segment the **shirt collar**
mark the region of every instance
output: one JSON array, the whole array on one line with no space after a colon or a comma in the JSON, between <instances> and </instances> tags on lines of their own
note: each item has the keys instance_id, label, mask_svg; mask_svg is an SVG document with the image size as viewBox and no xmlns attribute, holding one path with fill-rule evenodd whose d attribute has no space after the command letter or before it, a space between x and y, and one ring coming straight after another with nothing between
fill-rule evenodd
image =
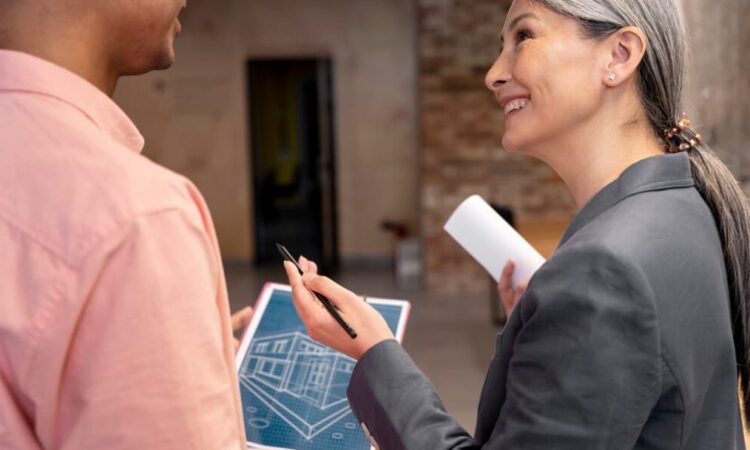
<instances>
[{"instance_id":1,"label":"shirt collar","mask_svg":"<svg viewBox=\"0 0 750 450\"><path fill-rule=\"evenodd\" d=\"M690 164L689 157L685 151L677 154L668 154L651 157L640 161L627 168L618 179L608 185L596 194L579 212L568 227L561 240L558 248L564 244L577 232L601 214L623 200L639 193L677 188L687 188L695 185Z\"/></svg>"},{"instance_id":2,"label":"shirt collar","mask_svg":"<svg viewBox=\"0 0 750 450\"><path fill-rule=\"evenodd\" d=\"M31 55L15 51L0 49L0 91L28 92L48 96L64 102L77 109L100 129L104 133L134 152L140 153L144 145L144 138L132 122L113 100L86 80L64 68Z\"/></svg>"}]
</instances>

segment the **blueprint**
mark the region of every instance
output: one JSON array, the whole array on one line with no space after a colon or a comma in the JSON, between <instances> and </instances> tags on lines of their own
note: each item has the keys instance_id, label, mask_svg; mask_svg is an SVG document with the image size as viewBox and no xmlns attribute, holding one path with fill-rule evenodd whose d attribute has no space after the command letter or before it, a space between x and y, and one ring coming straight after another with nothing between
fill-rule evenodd
<instances>
[{"instance_id":1,"label":"blueprint","mask_svg":"<svg viewBox=\"0 0 750 450\"><path fill-rule=\"evenodd\" d=\"M356 361L309 338L294 308L289 287L283 285L267 284L256 306L256 314L242 342L237 358L241 397L247 438L249 448L274 448L304 450L320 449L333 450L369 450L371 445L349 407L345 393ZM381 313L397 338L402 337L409 308L408 302L371 300L372 306Z\"/></svg>"}]
</instances>

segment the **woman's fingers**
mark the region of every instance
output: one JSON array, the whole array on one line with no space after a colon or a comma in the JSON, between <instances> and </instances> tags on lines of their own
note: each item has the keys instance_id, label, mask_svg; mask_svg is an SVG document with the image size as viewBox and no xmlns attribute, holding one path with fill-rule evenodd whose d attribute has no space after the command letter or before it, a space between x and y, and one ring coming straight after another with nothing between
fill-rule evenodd
<instances>
[{"instance_id":1,"label":"woman's fingers","mask_svg":"<svg viewBox=\"0 0 750 450\"><path fill-rule=\"evenodd\" d=\"M309 289L325 296L330 299L336 308L344 312L350 310L353 302L352 299L362 300L347 289L338 284L329 278L324 276L320 276L314 273L306 273L302 278L303 284Z\"/></svg>"},{"instance_id":2,"label":"woman's fingers","mask_svg":"<svg viewBox=\"0 0 750 450\"><path fill-rule=\"evenodd\" d=\"M292 288L292 297L295 308L311 338L317 341L350 355L356 354L353 350L352 340L320 302L311 292L311 287L307 286L299 274L289 262L285 264ZM316 291L328 297L334 304L342 302L338 299L330 298L330 292L319 292L320 287L316 286ZM304 275L308 277L319 277L313 273Z\"/></svg>"},{"instance_id":3,"label":"woman's fingers","mask_svg":"<svg viewBox=\"0 0 750 450\"><path fill-rule=\"evenodd\" d=\"M513 260L509 260L506 264L501 274L498 286L499 295L504 302L508 299L512 298L514 294L512 284L512 276L515 268L515 264Z\"/></svg>"},{"instance_id":4,"label":"woman's fingers","mask_svg":"<svg viewBox=\"0 0 750 450\"><path fill-rule=\"evenodd\" d=\"M308 300L312 300L312 295L307 289L303 283L302 278L294 264L288 261L284 261L284 266L291 288L292 286L293 295L295 298L299 296L308 298Z\"/></svg>"},{"instance_id":5,"label":"woman's fingers","mask_svg":"<svg viewBox=\"0 0 750 450\"><path fill-rule=\"evenodd\" d=\"M313 262L301 257L299 263L304 273L302 277L291 262L283 263L292 289L292 296L295 307L310 337L353 358L358 359L373 346L382 341L393 338L392 332L381 315L360 297L326 277L317 275L317 265ZM332 302L344 320L352 326L357 333L357 339L351 338L342 327L314 296L312 291L325 296Z\"/></svg>"},{"instance_id":6,"label":"woman's fingers","mask_svg":"<svg viewBox=\"0 0 750 450\"><path fill-rule=\"evenodd\" d=\"M297 269L292 262L288 261L284 261L283 265L290 283L294 288L294 285L301 282L301 277Z\"/></svg>"},{"instance_id":7,"label":"woman's fingers","mask_svg":"<svg viewBox=\"0 0 750 450\"><path fill-rule=\"evenodd\" d=\"M306 328L311 331L311 337L315 338L311 329L317 329L323 323L329 320L333 320L321 304L304 284L296 268L289 262L285 262L285 266L292 290L292 298L296 310Z\"/></svg>"},{"instance_id":8,"label":"woman's fingers","mask_svg":"<svg viewBox=\"0 0 750 450\"><path fill-rule=\"evenodd\" d=\"M310 268L310 262L304 256L300 256L298 259L298 264L304 273L305 273L309 272Z\"/></svg>"},{"instance_id":9,"label":"woman's fingers","mask_svg":"<svg viewBox=\"0 0 750 450\"><path fill-rule=\"evenodd\" d=\"M522 281L514 288L512 284L513 282L513 275L516 267L514 261L509 260L506 264L501 275L498 285L498 290L503 308L508 318L521 298L526 292L528 284L528 280Z\"/></svg>"},{"instance_id":10,"label":"woman's fingers","mask_svg":"<svg viewBox=\"0 0 750 450\"><path fill-rule=\"evenodd\" d=\"M305 283L302 276L294 265L290 262L285 261L284 264L294 296L296 306L300 315L305 313L307 318L312 314L316 314L320 309L324 309L323 305L315 297L310 288ZM317 266L312 261L308 260L303 256L301 256L298 263L306 275L316 276ZM297 302L298 298L302 301Z\"/></svg>"},{"instance_id":11,"label":"woman's fingers","mask_svg":"<svg viewBox=\"0 0 750 450\"><path fill-rule=\"evenodd\" d=\"M317 274L318 270L317 264L313 261L308 259L303 256L300 256L299 261L299 263L304 273L310 273Z\"/></svg>"},{"instance_id":12,"label":"woman's fingers","mask_svg":"<svg viewBox=\"0 0 750 450\"><path fill-rule=\"evenodd\" d=\"M528 284L528 280L522 282L521 281L516 289L515 296L515 302L516 304L525 293L527 289Z\"/></svg>"}]
</instances>

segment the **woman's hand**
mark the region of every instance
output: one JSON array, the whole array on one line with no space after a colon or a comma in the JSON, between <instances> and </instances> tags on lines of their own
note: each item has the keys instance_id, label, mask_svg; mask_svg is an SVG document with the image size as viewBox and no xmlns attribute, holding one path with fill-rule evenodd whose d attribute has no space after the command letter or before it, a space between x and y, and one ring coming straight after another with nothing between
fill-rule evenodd
<instances>
[{"instance_id":1,"label":"woman's hand","mask_svg":"<svg viewBox=\"0 0 750 450\"><path fill-rule=\"evenodd\" d=\"M300 256L299 264L306 275L302 277L291 262L284 263L288 278L292 288L292 295L295 306L311 338L358 360L371 348L384 340L393 339L393 334L382 316L361 298L328 278L317 275L317 265ZM341 316L357 332L357 338L353 339L348 335L311 292L311 290L327 297L338 310Z\"/></svg>"},{"instance_id":2,"label":"woman's hand","mask_svg":"<svg viewBox=\"0 0 750 450\"><path fill-rule=\"evenodd\" d=\"M505 312L506 321L508 319L520 299L526 291L528 280L519 283L515 290L512 286L512 277L516 266L514 260L509 260L506 264L503 270L497 287L501 301L502 306Z\"/></svg>"},{"instance_id":3,"label":"woman's hand","mask_svg":"<svg viewBox=\"0 0 750 450\"><path fill-rule=\"evenodd\" d=\"M248 306L235 313L231 317L231 321L233 332L237 333L245 328L250 322L253 316L253 309ZM238 339L234 338L235 351L237 351L239 347L239 343Z\"/></svg>"}]
</instances>

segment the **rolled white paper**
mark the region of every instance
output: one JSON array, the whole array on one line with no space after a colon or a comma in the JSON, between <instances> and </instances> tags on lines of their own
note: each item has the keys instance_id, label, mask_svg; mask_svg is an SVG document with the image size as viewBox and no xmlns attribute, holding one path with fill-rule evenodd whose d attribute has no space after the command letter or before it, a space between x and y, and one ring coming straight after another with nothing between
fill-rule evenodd
<instances>
[{"instance_id":1,"label":"rolled white paper","mask_svg":"<svg viewBox=\"0 0 750 450\"><path fill-rule=\"evenodd\" d=\"M445 231L450 235L473 257L484 267L493 279L497 282L505 265L509 259L514 259L516 266L512 279L514 289L521 282L530 278L546 260L487 203L479 195L474 195L465 200L454 212L444 226Z\"/></svg>"}]
</instances>

